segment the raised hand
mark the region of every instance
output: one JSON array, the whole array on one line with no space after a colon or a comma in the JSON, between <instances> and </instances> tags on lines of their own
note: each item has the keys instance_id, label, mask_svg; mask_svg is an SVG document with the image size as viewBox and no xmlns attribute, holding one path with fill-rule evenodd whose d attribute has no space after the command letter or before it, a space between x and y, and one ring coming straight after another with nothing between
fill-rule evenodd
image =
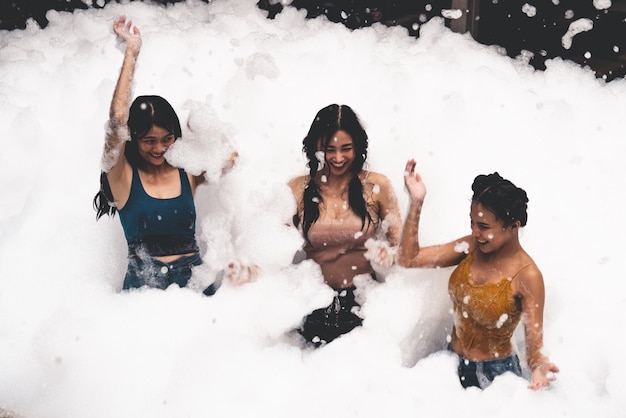
<instances>
[{"instance_id":1,"label":"raised hand","mask_svg":"<svg viewBox=\"0 0 626 418\"><path fill-rule=\"evenodd\" d=\"M367 251L364 255L366 259L388 268L395 264L397 256L397 247L390 246L388 242L379 240L368 239L365 244Z\"/></svg>"},{"instance_id":2,"label":"raised hand","mask_svg":"<svg viewBox=\"0 0 626 418\"><path fill-rule=\"evenodd\" d=\"M416 162L412 159L407 161L404 176L405 186L410 196L411 202L422 203L426 195L426 188L419 174L415 172Z\"/></svg>"},{"instance_id":3,"label":"raised hand","mask_svg":"<svg viewBox=\"0 0 626 418\"><path fill-rule=\"evenodd\" d=\"M126 16L122 15L116 19L113 25L113 29L117 36L122 40L126 42L128 48L133 52L138 53L141 47L142 40L140 32L137 27L132 25L132 21L126 19Z\"/></svg>"}]
</instances>

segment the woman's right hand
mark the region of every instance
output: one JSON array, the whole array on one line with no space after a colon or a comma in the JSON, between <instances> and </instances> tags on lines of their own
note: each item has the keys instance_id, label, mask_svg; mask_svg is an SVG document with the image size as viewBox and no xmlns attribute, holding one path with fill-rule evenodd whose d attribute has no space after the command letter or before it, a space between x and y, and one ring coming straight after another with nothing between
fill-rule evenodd
<instances>
[{"instance_id":1,"label":"woman's right hand","mask_svg":"<svg viewBox=\"0 0 626 418\"><path fill-rule=\"evenodd\" d=\"M113 29L117 36L122 40L126 42L128 49L132 51L136 54L138 54L141 47L142 40L141 35L139 30L136 26L132 26L132 20L126 20L126 16L122 15L116 19L113 25Z\"/></svg>"},{"instance_id":2,"label":"woman's right hand","mask_svg":"<svg viewBox=\"0 0 626 418\"><path fill-rule=\"evenodd\" d=\"M245 264L238 260L236 260L229 263L226 269L225 275L228 281L235 285L239 285L255 281L260 273L260 267L254 264L249 265Z\"/></svg>"},{"instance_id":3,"label":"woman's right hand","mask_svg":"<svg viewBox=\"0 0 626 418\"><path fill-rule=\"evenodd\" d=\"M410 197L411 203L423 203L426 195L426 188L419 174L415 172L416 163L417 162L413 159L407 161L404 174L405 186L408 192Z\"/></svg>"},{"instance_id":4,"label":"woman's right hand","mask_svg":"<svg viewBox=\"0 0 626 418\"><path fill-rule=\"evenodd\" d=\"M533 390L537 390L549 386L550 382L556 381L556 375L560 370L554 363L546 362L533 370L531 378L531 383L528 387Z\"/></svg>"}]
</instances>

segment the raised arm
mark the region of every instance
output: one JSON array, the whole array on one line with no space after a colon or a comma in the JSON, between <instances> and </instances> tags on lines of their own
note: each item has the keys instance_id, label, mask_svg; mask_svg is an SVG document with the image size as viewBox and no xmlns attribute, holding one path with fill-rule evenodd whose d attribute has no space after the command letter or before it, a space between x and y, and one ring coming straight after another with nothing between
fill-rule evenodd
<instances>
[{"instance_id":1,"label":"raised arm","mask_svg":"<svg viewBox=\"0 0 626 418\"><path fill-rule=\"evenodd\" d=\"M141 47L141 37L138 27L132 27L132 21L126 20L126 16L121 16L114 21L113 29L119 39L126 44L125 55L112 100L109 113L109 119L106 132L104 152L102 159L103 171L120 177L124 159L123 154L125 143L129 137L127 124L132 96L133 81L137 60Z\"/></svg>"},{"instance_id":2,"label":"raised arm","mask_svg":"<svg viewBox=\"0 0 626 418\"><path fill-rule=\"evenodd\" d=\"M408 267L418 267L413 263L419 252L419 224L423 202L426 195L426 188L419 174L415 172L416 162L412 159L407 161L404 174L405 186L409 194L410 204L402 231L398 255L398 262L401 266Z\"/></svg>"},{"instance_id":3,"label":"raised arm","mask_svg":"<svg viewBox=\"0 0 626 418\"><path fill-rule=\"evenodd\" d=\"M527 363L532 372L530 388L535 390L549 385L550 381L555 380L555 375L559 370L557 366L549 361L541 352L543 344L543 316L545 293L543 278L539 269L534 265L518 275L517 292L521 299L524 321Z\"/></svg>"},{"instance_id":4,"label":"raised arm","mask_svg":"<svg viewBox=\"0 0 626 418\"><path fill-rule=\"evenodd\" d=\"M468 235L460 239L444 244L420 248L419 241L419 225L422 207L426 194L426 188L419 174L415 172L416 160L409 160L406 165L405 172L405 185L410 197L410 205L402 231L398 255L398 264L406 268L423 267L446 267L458 264L474 246L472 237Z\"/></svg>"}]
</instances>

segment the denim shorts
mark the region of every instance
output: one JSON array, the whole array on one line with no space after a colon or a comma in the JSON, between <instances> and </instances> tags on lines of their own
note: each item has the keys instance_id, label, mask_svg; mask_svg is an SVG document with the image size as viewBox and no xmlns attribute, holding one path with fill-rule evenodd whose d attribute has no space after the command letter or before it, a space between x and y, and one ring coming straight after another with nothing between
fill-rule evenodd
<instances>
[{"instance_id":1,"label":"denim shorts","mask_svg":"<svg viewBox=\"0 0 626 418\"><path fill-rule=\"evenodd\" d=\"M189 256L183 256L169 263L164 263L157 259L149 256L131 255L128 259L128 267L123 286L124 290L139 288L146 286L152 288L165 289L172 284L176 284L181 287L186 287L192 274L192 267L203 264L199 253Z\"/></svg>"},{"instance_id":2,"label":"denim shorts","mask_svg":"<svg viewBox=\"0 0 626 418\"><path fill-rule=\"evenodd\" d=\"M473 387L478 387L483 389L490 385L496 377L507 372L511 372L518 376L522 376L522 371L519 359L516 353L506 357L496 359L479 361L469 360L459 356L459 360L458 373L460 382L464 388ZM450 345L448 348L451 350Z\"/></svg>"}]
</instances>

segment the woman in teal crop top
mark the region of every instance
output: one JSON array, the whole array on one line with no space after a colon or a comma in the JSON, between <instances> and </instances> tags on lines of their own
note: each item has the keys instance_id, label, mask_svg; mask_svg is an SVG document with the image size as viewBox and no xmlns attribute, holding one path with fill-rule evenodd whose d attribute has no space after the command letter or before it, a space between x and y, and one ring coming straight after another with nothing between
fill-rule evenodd
<instances>
[{"instance_id":1,"label":"woman in teal crop top","mask_svg":"<svg viewBox=\"0 0 626 418\"><path fill-rule=\"evenodd\" d=\"M527 363L531 373L529 388L536 389L550 385L559 369L542 354L543 334L544 285L541 271L520 244L518 232L527 222L527 193L496 173L477 176L472 185L473 195L470 208L471 234L447 244L419 248L418 229L422 205L426 194L426 189L419 175L415 173L415 160L409 160L406 165L405 184L410 196L411 205L404 224L397 263L405 267L446 267L458 265L451 275L448 287L453 304L454 324L449 348L460 356L459 377L464 387L473 386L485 387L498 375L508 371L521 375L519 360L511 342L514 330L521 319L524 325Z\"/></svg>"},{"instance_id":2,"label":"woman in teal crop top","mask_svg":"<svg viewBox=\"0 0 626 418\"><path fill-rule=\"evenodd\" d=\"M193 197L197 187L205 181L204 175L195 176L169 164L165 157L166 151L182 134L179 120L172 106L161 96L139 96L131 104L133 77L142 42L140 31L124 15L114 21L113 29L118 38L126 44L124 59L111 103L102 161L101 188L93 200L98 219L105 214L112 216L118 211L128 244L128 269L123 287L127 289L143 287L167 288L173 282L184 288L191 276L192 267L202 263L195 237L196 215ZM227 168L231 168L237 155L233 153ZM204 292L211 295L216 288L209 288Z\"/></svg>"}]
</instances>

